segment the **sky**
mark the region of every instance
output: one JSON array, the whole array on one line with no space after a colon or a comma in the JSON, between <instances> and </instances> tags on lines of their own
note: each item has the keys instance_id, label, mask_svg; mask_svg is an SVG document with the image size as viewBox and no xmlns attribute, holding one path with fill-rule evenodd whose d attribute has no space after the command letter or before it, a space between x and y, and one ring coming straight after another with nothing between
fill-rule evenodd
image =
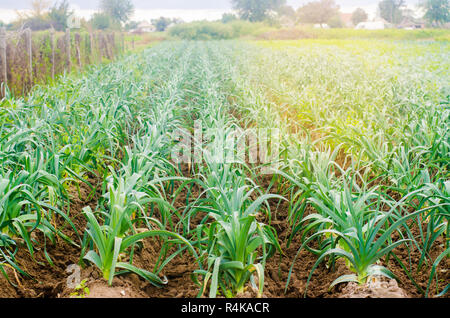
<instances>
[{"instance_id":1,"label":"sky","mask_svg":"<svg viewBox=\"0 0 450 318\"><path fill-rule=\"evenodd\" d=\"M232 8L230 0L132 0L135 7L135 13L132 19L137 21L146 20L148 21L159 16L178 17L186 21L201 20L213 20L220 19L223 13L230 12ZM0 21L9 22L16 18L16 10L25 11L30 9L31 0L0 0ZM372 16L374 16L379 0L336 0L343 12L351 12L358 7L365 9ZM89 18L98 8L100 0L68 0L78 16L85 18ZM296 8L313 0L287 0L288 4ZM413 6L417 4L420 0L405 0L408 5ZM56 3L56 0L51 1Z\"/></svg>"}]
</instances>

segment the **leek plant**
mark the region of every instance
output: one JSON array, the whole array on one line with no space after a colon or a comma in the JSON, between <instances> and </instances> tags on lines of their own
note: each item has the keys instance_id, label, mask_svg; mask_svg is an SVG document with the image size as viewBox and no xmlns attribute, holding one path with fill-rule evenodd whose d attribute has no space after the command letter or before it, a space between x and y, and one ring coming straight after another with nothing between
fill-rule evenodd
<instances>
[{"instance_id":1,"label":"leek plant","mask_svg":"<svg viewBox=\"0 0 450 318\"><path fill-rule=\"evenodd\" d=\"M201 150L203 159L202 163L194 166L195 181L203 190L198 199L188 206L183 214L183 226L189 229L192 221L199 212L205 215L201 223L190 232L196 240L193 244L200 250L200 257L206 261L208 268L195 271L194 279L201 286L199 297L209 290L209 297L213 298L218 296L233 297L244 294L249 282L258 289L258 296L262 297L264 282L264 271L266 260L277 251L281 251L274 228L256 220L266 215L270 218L269 199L284 199L278 195L263 194L248 176L253 176L252 169L238 156L235 143L230 145L227 141L232 140L237 128L226 112L230 106L225 95L229 92L223 92L229 80L227 75L230 71L225 60L214 60L218 56L218 51L209 46L208 50L212 51L212 58L206 56L205 48L200 49L198 68L193 70L197 75L198 82L195 82L195 89L191 89L191 98L197 100L199 105L193 109L196 119L201 121L206 142L196 146ZM203 281L199 283L198 276L203 276Z\"/></svg>"},{"instance_id":2,"label":"leek plant","mask_svg":"<svg viewBox=\"0 0 450 318\"><path fill-rule=\"evenodd\" d=\"M176 181L185 181L185 178L178 177L179 171L167 158L173 145L170 135L178 127L177 114L183 91L178 88L186 77L185 59L178 61L178 71L174 69L170 79L153 92L154 98L147 108L134 110L138 115L137 126L127 128L127 139L119 142L126 142L122 156L105 156L115 164L109 167L109 176L105 177L108 182L107 190L100 204L98 217L88 207L84 210L88 223L83 248L83 254L89 249L83 258L98 267L102 272L105 279L111 285L115 275L120 274L115 269L121 269L127 272L133 272L159 287L167 284L167 279L159 277L165 266L176 256L187 248L197 259L196 253L189 241L173 231L166 230L167 225L174 229L171 219L176 210L169 202L169 194L166 190L167 182L173 186ZM158 262L152 271L138 268L132 264L135 249L143 239L156 236L164 240ZM159 209L161 221L148 215L148 209L156 205ZM171 255L167 255L172 245L181 246ZM144 223L146 228L137 228ZM130 261L123 261L128 256Z\"/></svg>"},{"instance_id":3,"label":"leek plant","mask_svg":"<svg viewBox=\"0 0 450 318\"><path fill-rule=\"evenodd\" d=\"M65 223L75 228L69 217L70 204L66 189L79 186L78 182L86 182L94 192L94 186L87 181L86 175L107 175L110 166L121 170L119 158L124 155L124 148L131 142L130 137L146 125L142 122L157 122L158 114L165 104L160 103L150 118L147 105L151 104L154 96L171 104L171 99L165 100L164 93L154 89L164 85L167 74L172 71L173 62L180 58L183 48L173 51L171 46L163 45L157 55L148 54L134 55L112 64L92 67L84 76L62 76L57 85L49 87L37 86L27 98L16 98L9 93L0 103L0 168L2 196L0 218L2 265L15 266L14 252L23 241L32 255L35 242L30 234L37 229L52 241L58 236L74 244L56 225L56 216L62 217ZM131 200L140 201L139 195L156 197L163 184L171 182L158 177L156 168L146 175L147 181L155 176L155 182L148 185L145 190L147 194L130 195ZM124 203L120 201L113 210L115 223L118 218ZM170 123L168 130L176 124L172 116L160 125ZM149 220L138 215L131 218L134 223L135 217L149 225ZM122 223L121 235L130 234ZM168 164L160 160L165 171L169 171ZM141 148L149 140L140 141ZM160 203L169 211L168 203ZM162 157L167 153L161 152L158 157ZM132 169L128 182L134 174ZM131 220L123 218L124 223ZM123 197L118 194L119 202ZM132 208L123 215L136 209ZM175 87L169 87L174 92Z\"/></svg>"},{"instance_id":4,"label":"leek plant","mask_svg":"<svg viewBox=\"0 0 450 318\"><path fill-rule=\"evenodd\" d=\"M449 209L450 201L450 181L439 180L439 182L426 184L421 194L420 192L421 199L416 209L422 209L431 206L436 206L436 208L430 210L423 214L421 218L416 218L417 225L419 229L420 236L416 239L422 251L422 254L418 262L417 272L421 270L423 263L430 259L430 251L435 244L439 237L443 237L445 242L444 246L448 250L450 242L450 213Z\"/></svg>"},{"instance_id":5,"label":"leek plant","mask_svg":"<svg viewBox=\"0 0 450 318\"><path fill-rule=\"evenodd\" d=\"M88 220L89 227L86 231L98 251L90 250L83 258L93 263L102 271L104 279L111 285L117 269L122 269L128 272L132 272L140 276L156 286L160 287L168 283L167 279L158 276L159 272L154 273L137 267L128 262L121 262L120 258L124 256L122 254L139 242L144 238L157 236L170 237L174 239L173 243L186 244L195 255L195 251L188 241L175 233L164 230L152 230L132 235L128 235L124 237L120 236L121 225L112 228L111 224L100 226L90 207L88 207L83 210ZM121 223L126 215L124 212L118 222Z\"/></svg>"},{"instance_id":6,"label":"leek plant","mask_svg":"<svg viewBox=\"0 0 450 318\"><path fill-rule=\"evenodd\" d=\"M62 76L56 85L49 87L38 86L27 98L15 98L8 91L0 106L0 272L8 265L23 274L15 259L16 250L25 245L33 257L36 241L31 234L38 230L51 242L60 237L74 244L56 225L60 219L72 227L68 191L84 182L89 185L93 196L97 186L88 182L93 176L102 178L102 195L95 210L84 208L88 226L82 241L82 258L98 267L110 285L115 276L125 272L134 272L157 286L165 285L164 266L187 249L198 261L199 269L193 275L202 295L208 291L210 297L241 295L250 284L263 294L265 261L277 251L282 253L275 230L271 226L270 200L282 200L283 196L264 193L255 182L258 167L240 159L227 160L237 152L225 142L243 128L279 129L284 139L281 143L280 168L276 172L280 193L290 196L288 221L292 229L286 246L297 245L318 256L307 281L308 285L315 270L323 262L332 267L338 258L344 259L352 275L341 276L331 285L351 281L365 283L371 275L395 276L380 263L395 255L395 248L405 244L409 253L414 246L421 254L418 271L426 265L432 269L427 289L417 288L428 297L439 265L449 255L449 186L448 182L449 142L448 54L439 43L426 44L353 41L286 41L282 43L247 44L235 42L207 43L163 43L157 47L106 65L91 67L85 75ZM189 165L193 177L181 177L181 168L170 159L176 142L169 137L180 128L192 130L195 119L201 122L206 142L193 141L204 158ZM133 266L133 257L147 237L158 237L163 241L159 259L152 269L141 269ZM199 186L201 194L182 209L175 208L176 197L188 186ZM446 248L435 260L430 253L442 237ZM411 266L401 265L412 280ZM419 235L413 236L413 226L419 228ZM435 292L442 296L447 287Z\"/></svg>"},{"instance_id":7,"label":"leek plant","mask_svg":"<svg viewBox=\"0 0 450 318\"><path fill-rule=\"evenodd\" d=\"M203 291L210 281L209 297L216 297L220 289L225 297L232 297L243 293L247 283L255 272L258 280L258 296L262 297L264 282L264 270L266 259L272 255L276 250L280 251L281 249L277 241L276 233L268 226L256 221L257 213L263 203L270 199L281 197L276 195L262 195L253 203L249 198L253 191L247 187L233 188L232 192L222 189L210 189L206 191L207 197L210 190L214 192L219 191L221 202L223 199L223 205L214 199L214 195L198 203L203 207L214 220L211 224L202 225L197 228L198 235L205 237L203 247L208 256L208 271L196 271L204 275ZM262 256L258 250L262 248Z\"/></svg>"},{"instance_id":8,"label":"leek plant","mask_svg":"<svg viewBox=\"0 0 450 318\"><path fill-rule=\"evenodd\" d=\"M387 43L377 43L369 49L361 50L365 43L346 43L338 41L332 44L304 41L300 44L290 41L259 45L270 48L247 47L235 57L236 69L232 74L238 109L247 118L246 125L265 127L276 127L297 138L286 138L287 144L283 165L277 173L287 183L290 202L289 221L293 229L287 244L297 243L319 256L318 264L327 258L332 265L337 256L343 258L354 275L342 277L334 284L352 279L361 283L374 273L392 277L388 270L380 267L377 261L392 254L396 246L403 244L409 249L414 245L422 254L419 265L427 261L429 251L438 238L446 235L448 207L442 185L448 178L448 85L448 79L424 55L448 65L448 58L441 49L440 45L421 47L405 45L400 48ZM410 228L412 223L419 227L421 237L414 237ZM310 155L330 149L323 157ZM348 174L362 180L348 182ZM391 236L395 231L400 239L393 241ZM352 171L345 172L350 163ZM405 266L409 278L413 279ZM366 62L370 55L371 64Z\"/></svg>"}]
</instances>

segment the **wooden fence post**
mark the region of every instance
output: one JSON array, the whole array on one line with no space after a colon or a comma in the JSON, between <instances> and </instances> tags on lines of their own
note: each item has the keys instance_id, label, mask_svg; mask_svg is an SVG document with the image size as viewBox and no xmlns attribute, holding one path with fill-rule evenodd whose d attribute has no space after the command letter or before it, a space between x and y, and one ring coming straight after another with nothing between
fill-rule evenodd
<instances>
[{"instance_id":1,"label":"wooden fence post","mask_svg":"<svg viewBox=\"0 0 450 318\"><path fill-rule=\"evenodd\" d=\"M24 30L25 39L26 51L28 55L28 69L30 85L30 89L33 85L33 74L32 55L32 35L30 27Z\"/></svg>"},{"instance_id":2,"label":"wooden fence post","mask_svg":"<svg viewBox=\"0 0 450 318\"><path fill-rule=\"evenodd\" d=\"M52 79L53 81L55 78L55 30L52 28L50 32L51 50L51 59L52 69L51 73Z\"/></svg>"},{"instance_id":3,"label":"wooden fence post","mask_svg":"<svg viewBox=\"0 0 450 318\"><path fill-rule=\"evenodd\" d=\"M102 55L106 57L107 59L109 58L108 55L108 50L106 40L105 38L105 34L103 33L101 33L101 38L100 42L102 49Z\"/></svg>"},{"instance_id":4,"label":"wooden fence post","mask_svg":"<svg viewBox=\"0 0 450 318\"><path fill-rule=\"evenodd\" d=\"M111 59L109 43L109 37L107 33L106 33L102 36L104 48L105 52L105 54L108 60L110 60Z\"/></svg>"},{"instance_id":5,"label":"wooden fence post","mask_svg":"<svg viewBox=\"0 0 450 318\"><path fill-rule=\"evenodd\" d=\"M101 34L99 31L97 34L97 39L98 55L98 63L101 63L102 61L103 56L102 43L101 38Z\"/></svg>"},{"instance_id":6,"label":"wooden fence post","mask_svg":"<svg viewBox=\"0 0 450 318\"><path fill-rule=\"evenodd\" d=\"M112 43L111 47L112 49L112 56L113 54L112 58L115 59L118 51L118 46L116 44L116 39L114 31L112 34L111 32L111 39Z\"/></svg>"},{"instance_id":7,"label":"wooden fence post","mask_svg":"<svg viewBox=\"0 0 450 318\"><path fill-rule=\"evenodd\" d=\"M125 37L123 31L121 34L121 39L122 53L125 53Z\"/></svg>"},{"instance_id":8,"label":"wooden fence post","mask_svg":"<svg viewBox=\"0 0 450 318\"><path fill-rule=\"evenodd\" d=\"M0 95L4 96L6 92L6 87L4 87L7 83L7 70L6 49L6 32L5 28L1 28L0 31L0 85L4 85L0 92Z\"/></svg>"},{"instance_id":9,"label":"wooden fence post","mask_svg":"<svg viewBox=\"0 0 450 318\"><path fill-rule=\"evenodd\" d=\"M108 44L110 60L113 60L114 58L114 45L113 34L111 33L109 34L107 34L106 37Z\"/></svg>"},{"instance_id":10,"label":"wooden fence post","mask_svg":"<svg viewBox=\"0 0 450 318\"><path fill-rule=\"evenodd\" d=\"M67 63L67 68L69 74L71 71L71 41L70 30L68 27L66 30L66 42L65 47L66 45Z\"/></svg>"},{"instance_id":11,"label":"wooden fence post","mask_svg":"<svg viewBox=\"0 0 450 318\"><path fill-rule=\"evenodd\" d=\"M95 49L94 36L91 32L89 34L90 48L89 63L93 64L94 63L96 62L97 53Z\"/></svg>"},{"instance_id":12,"label":"wooden fence post","mask_svg":"<svg viewBox=\"0 0 450 318\"><path fill-rule=\"evenodd\" d=\"M90 33L85 33L84 36L84 53L83 60L85 65L91 64L90 57L91 56L89 48L90 48Z\"/></svg>"},{"instance_id":13,"label":"wooden fence post","mask_svg":"<svg viewBox=\"0 0 450 318\"><path fill-rule=\"evenodd\" d=\"M82 67L81 52L80 50L81 38L81 37L79 33L76 33L75 36L75 42L76 54L78 65L78 66L81 70Z\"/></svg>"},{"instance_id":14,"label":"wooden fence post","mask_svg":"<svg viewBox=\"0 0 450 318\"><path fill-rule=\"evenodd\" d=\"M105 56L106 56L108 60L111 59L109 45L108 34L106 33L105 32L102 36L102 40L104 47Z\"/></svg>"}]
</instances>

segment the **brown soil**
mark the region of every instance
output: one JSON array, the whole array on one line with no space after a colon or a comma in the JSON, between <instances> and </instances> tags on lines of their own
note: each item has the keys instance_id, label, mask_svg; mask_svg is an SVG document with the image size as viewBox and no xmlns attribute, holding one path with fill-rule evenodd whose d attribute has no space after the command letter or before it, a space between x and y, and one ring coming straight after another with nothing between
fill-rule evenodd
<instances>
[{"instance_id":1,"label":"brown soil","mask_svg":"<svg viewBox=\"0 0 450 318\"><path fill-rule=\"evenodd\" d=\"M10 285L4 276L0 274L0 297L4 298L17 297L37 298L42 297L57 297L63 291L67 277L71 274L66 272L68 266L78 263L81 251L79 247L70 244L60 238L57 238L55 244L46 239L42 233L33 233L32 237L38 242L35 244L34 259L30 254L28 250L25 246L20 246L16 256L19 267L32 277L22 277L14 270L10 268L5 268L7 274L12 283L16 285L16 288ZM82 209L86 206L91 206L94 210L100 193L98 178L90 176L88 180L92 185L96 185L94 192L84 183L80 184L80 190L78 195L78 190L74 187L70 187L68 193L71 200L71 208L69 213L70 217L76 228L76 232L59 217L56 218L57 226L79 246L86 224L85 218L82 214ZM46 252L51 259L54 265L49 264L45 256Z\"/></svg>"},{"instance_id":2,"label":"brown soil","mask_svg":"<svg viewBox=\"0 0 450 318\"><path fill-rule=\"evenodd\" d=\"M95 282L90 285L90 291L86 298L145 298L145 294L141 293L142 292L137 292L134 286L128 282L121 280L115 280L112 286L108 286L105 281L101 281Z\"/></svg>"},{"instance_id":3,"label":"brown soil","mask_svg":"<svg viewBox=\"0 0 450 318\"><path fill-rule=\"evenodd\" d=\"M168 281L167 287L159 288L154 286L142 280L140 280L141 287L145 292L148 297L157 298L190 297L197 297L198 289L190 277L192 272L196 270L198 266L194 258L187 253L182 254L178 256L165 267L162 274L167 277ZM155 240L151 243L152 247L150 249L150 244L144 244L144 249L137 259L135 263L138 267L147 268L153 268L157 256L159 255L160 245ZM134 276L134 280L138 279L137 275L131 275L131 279Z\"/></svg>"},{"instance_id":4,"label":"brown soil","mask_svg":"<svg viewBox=\"0 0 450 318\"><path fill-rule=\"evenodd\" d=\"M305 250L301 251L292 270L291 282L285 292L287 277L300 244L294 239L290 247L286 249L286 243L290 233L290 227L287 222L288 214L288 202L273 201L270 204L273 215L272 225L277 231L283 252L281 256L277 253L266 265L265 292L265 297L304 297L307 279L314 264L317 260L317 256ZM334 269L328 268L323 261L315 271L309 284L306 296L313 298L347 297L351 295L361 298L376 297L395 297L402 294L406 297L423 297L400 265L394 258L390 257L388 263L384 259L381 263L392 271L400 280L399 285L394 281L386 283L386 279L377 280L378 284L355 288L353 284L342 284L335 287L330 291L329 286L336 279L342 275L351 274L342 260L338 260ZM420 252L414 248L408 249L403 245L394 250L396 256L409 268L409 262L411 257L411 274L415 282L425 291L430 275L431 268L425 264L420 271L417 271L417 263L420 258ZM442 261L437 269L439 280L438 290L442 291L450 281L450 258ZM280 193L277 183L269 188L273 176L263 176L259 182L262 188L271 193ZM440 237L431 251L431 258L434 259L444 251L444 242ZM434 281L430 292L430 296L436 295L436 284ZM414 236L418 237L419 229L410 224ZM448 293L443 297L450 297Z\"/></svg>"},{"instance_id":5,"label":"brown soil","mask_svg":"<svg viewBox=\"0 0 450 318\"><path fill-rule=\"evenodd\" d=\"M299 247L294 240L288 249L286 244L290 234L290 227L287 222L289 207L289 203L286 201L280 202L271 200L270 206L273 217L272 225L277 232L283 253L283 255L277 253L273 258L269 259L266 265L265 286L265 296L271 298L280 298L284 297L293 298L305 297L306 283L311 270L318 257L303 249L298 256L292 271L290 283L285 291L287 279L294 259L297 253ZM334 272L322 263L315 271L309 284L306 296L311 298L324 297L337 297L340 292L335 290L329 291L328 288L335 279L344 274L350 274L342 262L337 262ZM273 194L279 193L277 184L271 187L272 176L264 176L260 181L261 187Z\"/></svg>"},{"instance_id":6,"label":"brown soil","mask_svg":"<svg viewBox=\"0 0 450 318\"><path fill-rule=\"evenodd\" d=\"M65 271L70 264L77 264L81 253L80 249L60 239L54 244L47 242L47 252L54 262L54 266L50 266L44 256L45 241L41 234L35 237L40 243L35 255L36 262L24 248L19 249L18 258L23 269L32 275L33 279L22 277L7 269L10 278L17 287L10 285L4 277L0 276L0 298L41 297L53 298L62 297L69 297L75 290L65 287L70 273ZM86 280L86 285L89 289L89 294L85 297L100 298L139 298L143 297L160 298L177 298L196 297L200 288L192 282L191 273L199 267L194 258L187 253L174 258L162 271L161 277L166 276L169 283L162 288L156 287L134 274L123 275L115 278L111 287L102 278L97 269L91 266L81 271L81 278ZM285 286L290 268L299 246L295 239L288 249L286 243L291 228L287 223L288 203L271 200L270 205L272 213L271 224L277 231L283 252L282 256L278 253L267 262L266 268L264 297L275 298L293 298L304 297L307 278L313 265L318 257L305 250L300 253L293 268L291 281L285 293ZM397 262L391 258L388 266L402 281L397 287L394 283L385 282L376 286L358 286L342 284L329 291L329 286L339 276L350 273L343 262L338 261L333 270L322 263L314 272L307 291L307 297L316 298L399 296L418 297L422 296L411 282ZM136 266L152 271L161 250L161 241L157 239L146 239L143 243L143 248L136 251L133 262ZM99 193L88 201L79 199L72 190L72 201L71 216L80 235L86 224L85 219L80 210L87 205L95 208ZM438 269L440 281L439 291L450 281L449 275L450 259L442 262ZM200 193L199 188L193 188L191 198L187 200L187 189L184 190L174 204L179 209L186 206L186 201L192 202ZM424 266L425 270L417 274L413 271L414 279L422 288L426 288L430 266ZM262 188L272 193L279 192L277 184L269 189L273 177L264 175L259 182ZM408 265L408 251L403 247L396 250L396 255ZM66 226L64 232L77 242L77 236L71 228ZM256 297L256 292L249 287L243 297ZM442 248L439 241L431 256L436 257ZM203 216L199 215L192 220L191 228L199 223ZM82 197L87 197L90 191L86 186L82 186ZM418 259L418 251L412 251L412 260ZM431 295L435 294L435 288L431 290ZM188 173L185 166L182 173Z\"/></svg>"},{"instance_id":7,"label":"brown soil","mask_svg":"<svg viewBox=\"0 0 450 318\"><path fill-rule=\"evenodd\" d=\"M408 269L417 285L424 291L426 291L430 276L432 264L426 263L423 264L420 270L418 270L418 262L422 254L413 245L409 250L405 245L401 245L394 250L394 253L398 258ZM398 261L392 257L387 261L383 260L382 264L391 270L400 280L399 286L408 292L411 297L422 297L422 295L417 289L414 284L403 269ZM436 295L436 287L441 292L450 282L450 258L445 258L440 263L437 269L439 283L437 287L435 280L434 280L430 287L430 296ZM445 249L444 243L442 237L439 237L435 243L430 253L431 258L435 260ZM416 226L412 226L412 232L415 237L419 237L419 230ZM448 293L443 297L450 298L450 293Z\"/></svg>"},{"instance_id":8,"label":"brown soil","mask_svg":"<svg viewBox=\"0 0 450 318\"><path fill-rule=\"evenodd\" d=\"M399 287L397 281L377 278L373 278L372 280L365 285L361 286L355 283L350 283L343 289L342 294L339 298L409 298L407 294L404 290Z\"/></svg>"}]
</instances>

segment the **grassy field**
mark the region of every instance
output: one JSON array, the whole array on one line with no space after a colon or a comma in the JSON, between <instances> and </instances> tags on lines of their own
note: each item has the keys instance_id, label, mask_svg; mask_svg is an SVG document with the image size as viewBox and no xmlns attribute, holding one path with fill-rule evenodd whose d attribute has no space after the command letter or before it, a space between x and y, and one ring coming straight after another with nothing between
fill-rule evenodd
<instances>
[{"instance_id":1,"label":"grassy field","mask_svg":"<svg viewBox=\"0 0 450 318\"><path fill-rule=\"evenodd\" d=\"M27 98L6 97L1 101L0 160L0 239L0 297L64 297L119 296L123 290L130 297L350 297L355 296L448 297L450 257L450 184L449 177L450 147L450 47L447 41L436 41L315 39L292 41L254 41L164 42L106 65L93 66L84 74L64 76L52 87L37 86ZM65 286L69 264L81 265L82 286ZM257 147L257 158L251 157Z\"/></svg>"},{"instance_id":2,"label":"grassy field","mask_svg":"<svg viewBox=\"0 0 450 318\"><path fill-rule=\"evenodd\" d=\"M339 29L326 29L297 26L293 28L285 28L269 30L259 33L257 37L267 40L289 40L312 39L327 39L350 40L365 39L388 40L407 40L450 41L450 34L449 30L443 29L427 29L409 30L395 29L373 30Z\"/></svg>"},{"instance_id":3,"label":"grassy field","mask_svg":"<svg viewBox=\"0 0 450 318\"><path fill-rule=\"evenodd\" d=\"M450 31L447 29L419 29L415 30L393 29L371 30L360 30L348 28L315 28L309 25L299 25L291 27L285 27L263 23L252 23L244 21L235 21L227 23L213 22L202 21L182 24L174 26L167 31L160 34L169 38L187 40L221 40L232 39L261 40L290 40L313 39L328 39L347 40L364 39L391 40L450 41Z\"/></svg>"}]
</instances>

